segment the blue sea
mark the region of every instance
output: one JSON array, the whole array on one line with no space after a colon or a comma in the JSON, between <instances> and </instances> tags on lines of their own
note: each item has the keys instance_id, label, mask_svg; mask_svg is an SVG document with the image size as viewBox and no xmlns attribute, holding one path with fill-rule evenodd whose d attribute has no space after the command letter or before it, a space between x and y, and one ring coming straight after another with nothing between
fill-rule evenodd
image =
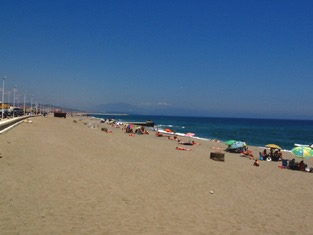
<instances>
[{"instance_id":1,"label":"blue sea","mask_svg":"<svg viewBox=\"0 0 313 235\"><path fill-rule=\"evenodd\" d=\"M225 118L195 117L156 116L134 115L93 115L94 117L107 119L112 118L124 122L122 121L140 122L152 119L158 128L163 129L168 128L179 133L186 133L190 132L195 133L196 137L208 139L217 139L223 141L232 139L244 141L249 145L262 146L272 143L281 146L284 150L289 150L293 148L295 143L300 144L313 144L313 121L307 120L288 120L266 119Z\"/></svg>"}]
</instances>

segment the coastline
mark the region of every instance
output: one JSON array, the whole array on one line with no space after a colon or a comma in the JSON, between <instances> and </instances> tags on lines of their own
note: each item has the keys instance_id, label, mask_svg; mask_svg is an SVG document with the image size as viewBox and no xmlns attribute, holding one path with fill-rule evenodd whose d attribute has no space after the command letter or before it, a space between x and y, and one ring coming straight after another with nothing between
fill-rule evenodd
<instances>
[{"instance_id":1,"label":"coastline","mask_svg":"<svg viewBox=\"0 0 313 235\"><path fill-rule=\"evenodd\" d=\"M191 137L190 138L197 140L210 141L215 140L219 142L223 143L229 139L225 139L209 138L204 137L195 136ZM155 127L160 130L159 131L168 135L174 135L174 133L168 133L164 131L164 129L169 128L173 128L173 125L165 125L159 124ZM257 148L261 151L267 147L259 145L254 145L248 144L248 146L252 147ZM175 132L175 135L182 137L184 137L184 136L186 133L179 132ZM91 115L90 117L94 119L99 120L103 119L103 118ZM281 149L281 151L290 153L292 151L289 149ZM129 122L126 120L118 120L118 122L122 122L127 123ZM105 116L114 116L114 114L102 114ZM234 119L238 119L240 118L236 118ZM263 119L266 120L268 119ZM118 116L120 116L119 114ZM257 120L256 118L255 120ZM300 121L299 119L298 121Z\"/></svg>"},{"instance_id":2,"label":"coastline","mask_svg":"<svg viewBox=\"0 0 313 235\"><path fill-rule=\"evenodd\" d=\"M210 152L225 149L225 144L198 139L201 145L191 147L192 151L176 151L177 142L163 137L157 137L153 134L130 136L121 130L88 117L70 117L63 119L50 117L45 118L41 117L34 119L32 124L23 123L0 137L1 161L0 167L1 191L0 199L2 206L0 217L0 229L4 234L24 232L30 234L90 234L202 234L215 233L249 234L298 233L307 234L311 232L311 213L313 206L304 200L313 197L313 191L310 186L313 174L278 169L280 162L261 162L260 167L253 167L253 160L230 153L225 153L226 162L217 162L209 159ZM251 146L252 153L258 153L258 148ZM113 133L100 131L104 126ZM312 167L312 159L308 159L308 164ZM286 158L293 157L286 153Z\"/></svg>"}]
</instances>

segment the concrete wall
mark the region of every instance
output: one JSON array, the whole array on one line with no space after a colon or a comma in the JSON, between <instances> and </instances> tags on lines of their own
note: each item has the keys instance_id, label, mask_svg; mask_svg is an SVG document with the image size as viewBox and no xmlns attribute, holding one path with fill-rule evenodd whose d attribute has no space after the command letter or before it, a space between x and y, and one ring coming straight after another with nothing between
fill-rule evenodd
<instances>
[{"instance_id":1,"label":"concrete wall","mask_svg":"<svg viewBox=\"0 0 313 235\"><path fill-rule=\"evenodd\" d=\"M23 120L34 116L21 116L23 117L18 117L10 119L5 119L7 120L0 121L0 134L2 134L3 133L15 126L22 122Z\"/></svg>"}]
</instances>

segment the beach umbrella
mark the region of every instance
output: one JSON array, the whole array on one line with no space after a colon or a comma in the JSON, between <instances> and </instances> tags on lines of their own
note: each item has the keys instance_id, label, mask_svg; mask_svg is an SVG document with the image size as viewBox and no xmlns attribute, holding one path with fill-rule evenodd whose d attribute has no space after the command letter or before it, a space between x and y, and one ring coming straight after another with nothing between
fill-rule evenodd
<instances>
[{"instance_id":1,"label":"beach umbrella","mask_svg":"<svg viewBox=\"0 0 313 235\"><path fill-rule=\"evenodd\" d=\"M226 145L230 146L231 145L235 142L237 141L235 140L229 140L225 142L225 146Z\"/></svg>"},{"instance_id":2,"label":"beach umbrella","mask_svg":"<svg viewBox=\"0 0 313 235\"><path fill-rule=\"evenodd\" d=\"M301 147L296 147L291 150L294 156L300 158L304 159L309 158L313 156L313 151L310 147L300 146Z\"/></svg>"},{"instance_id":3,"label":"beach umbrella","mask_svg":"<svg viewBox=\"0 0 313 235\"><path fill-rule=\"evenodd\" d=\"M238 141L234 142L234 143L230 145L229 149L233 149L242 148L246 146L246 143L241 141Z\"/></svg>"},{"instance_id":4,"label":"beach umbrella","mask_svg":"<svg viewBox=\"0 0 313 235\"><path fill-rule=\"evenodd\" d=\"M167 128L163 130L167 132L169 133L173 131L172 130Z\"/></svg>"},{"instance_id":5,"label":"beach umbrella","mask_svg":"<svg viewBox=\"0 0 313 235\"><path fill-rule=\"evenodd\" d=\"M186 133L185 136L187 137L191 137L195 135L194 133L188 132L190 133Z\"/></svg>"},{"instance_id":6,"label":"beach umbrella","mask_svg":"<svg viewBox=\"0 0 313 235\"><path fill-rule=\"evenodd\" d=\"M190 141L190 137L194 136L195 134L190 132L188 133L186 133L185 136L188 137L189 137L189 143Z\"/></svg>"},{"instance_id":7,"label":"beach umbrella","mask_svg":"<svg viewBox=\"0 0 313 235\"><path fill-rule=\"evenodd\" d=\"M268 144L266 145L265 146L265 147L273 149L281 149L281 147L275 144Z\"/></svg>"}]
</instances>

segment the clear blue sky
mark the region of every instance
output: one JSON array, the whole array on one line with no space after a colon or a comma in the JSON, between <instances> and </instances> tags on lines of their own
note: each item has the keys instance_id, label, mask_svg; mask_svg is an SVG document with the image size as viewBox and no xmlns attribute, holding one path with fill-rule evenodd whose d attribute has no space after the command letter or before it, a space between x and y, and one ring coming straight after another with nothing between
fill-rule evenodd
<instances>
[{"instance_id":1,"label":"clear blue sky","mask_svg":"<svg viewBox=\"0 0 313 235\"><path fill-rule=\"evenodd\" d=\"M42 101L74 108L84 108L107 103L124 102L155 113L159 110L167 114L218 116L277 117L313 119L313 1L290 1L286 0L242 1L159 1L121 1L117 0L97 1L40 1L25 1L1 0L0 5L0 76L8 76L7 85L11 89L15 84L21 93L25 91L36 96Z\"/></svg>"}]
</instances>

